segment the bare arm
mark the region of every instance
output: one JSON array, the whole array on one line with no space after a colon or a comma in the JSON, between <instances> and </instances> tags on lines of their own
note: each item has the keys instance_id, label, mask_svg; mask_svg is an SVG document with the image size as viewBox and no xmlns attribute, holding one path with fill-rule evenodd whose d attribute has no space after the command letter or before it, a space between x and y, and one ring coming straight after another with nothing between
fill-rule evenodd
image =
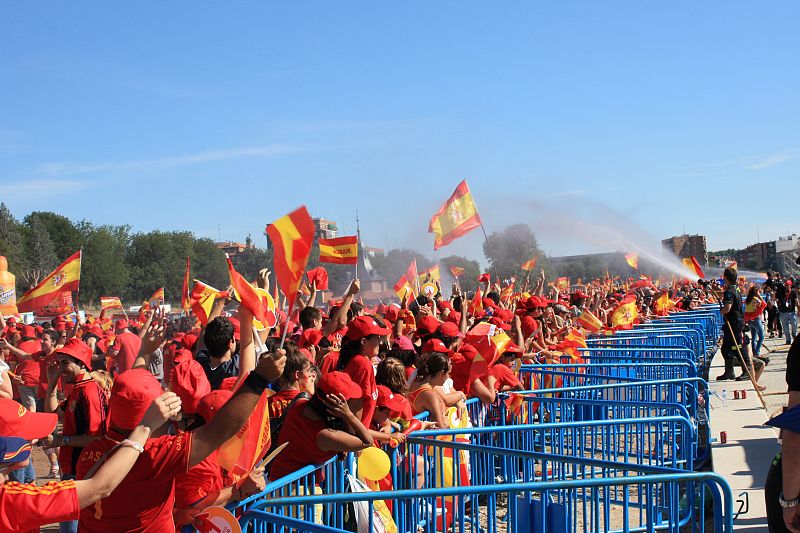
<instances>
[{"instance_id":1,"label":"bare arm","mask_svg":"<svg viewBox=\"0 0 800 533\"><path fill-rule=\"evenodd\" d=\"M353 431L355 435L342 431L328 429L320 432L317 437L317 443L322 450L341 452L357 451L372 445L373 439L370 430L365 427L358 416L351 411L344 396L329 394L323 401L330 414L345 421Z\"/></svg>"},{"instance_id":2,"label":"bare arm","mask_svg":"<svg viewBox=\"0 0 800 533\"><path fill-rule=\"evenodd\" d=\"M491 374L488 378L489 385L487 386L479 379L473 380L471 387L471 391L472 395L480 399L482 403L490 404L494 402L496 398L496 393L494 385L495 379Z\"/></svg>"},{"instance_id":3,"label":"bare arm","mask_svg":"<svg viewBox=\"0 0 800 533\"><path fill-rule=\"evenodd\" d=\"M347 314L353 301L354 297L360 290L360 281L356 278L351 284L341 305L327 323L323 326L322 333L324 338L347 325Z\"/></svg>"},{"instance_id":4,"label":"bare arm","mask_svg":"<svg viewBox=\"0 0 800 533\"><path fill-rule=\"evenodd\" d=\"M80 480L75 482L80 508L84 508L101 499L108 497L127 475L141 453L132 447L119 447L94 474L91 478ZM180 412L180 400L175 394L170 392L162 395L152 403L139 426L132 431L128 439L143 446L153 430L161 426L166 420Z\"/></svg>"},{"instance_id":5,"label":"bare arm","mask_svg":"<svg viewBox=\"0 0 800 533\"><path fill-rule=\"evenodd\" d=\"M159 348L164 341L166 333L166 327L161 318L161 312L156 318L152 316L156 314L154 311L148 319L146 328L142 328L140 332L140 337L142 340L138 354L133 364L132 368L148 368L153 352Z\"/></svg>"},{"instance_id":6,"label":"bare arm","mask_svg":"<svg viewBox=\"0 0 800 533\"><path fill-rule=\"evenodd\" d=\"M13 398L12 386L8 374L8 372L4 370L0 376L2 383L0 383L0 398L4 398L11 399Z\"/></svg>"},{"instance_id":7,"label":"bare arm","mask_svg":"<svg viewBox=\"0 0 800 533\"><path fill-rule=\"evenodd\" d=\"M244 380L251 371L255 369L256 365L256 357L252 323L252 314L244 305L240 305L239 309L240 329L240 347L239 372L237 384Z\"/></svg>"}]
</instances>

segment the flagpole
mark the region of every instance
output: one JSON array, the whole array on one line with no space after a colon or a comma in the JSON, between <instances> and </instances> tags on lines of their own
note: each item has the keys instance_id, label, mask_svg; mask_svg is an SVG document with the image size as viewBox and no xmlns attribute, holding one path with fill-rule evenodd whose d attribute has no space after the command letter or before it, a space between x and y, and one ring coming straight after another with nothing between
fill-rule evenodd
<instances>
[{"instance_id":1,"label":"flagpole","mask_svg":"<svg viewBox=\"0 0 800 533\"><path fill-rule=\"evenodd\" d=\"M480 226L484 236L487 248L487 251L490 257L494 257L488 237L484 226L481 221ZM494 275L496 279L500 278L498 277L496 267L495 269ZM487 293L491 290L490 284L487 284Z\"/></svg>"},{"instance_id":2,"label":"flagpole","mask_svg":"<svg viewBox=\"0 0 800 533\"><path fill-rule=\"evenodd\" d=\"M355 268L354 279L358 279L359 260L361 252L361 242L360 227L358 211L356 207L356 213L357 235L357 241L356 246L357 250Z\"/></svg>"},{"instance_id":3,"label":"flagpole","mask_svg":"<svg viewBox=\"0 0 800 533\"><path fill-rule=\"evenodd\" d=\"M74 309L76 317L76 323L78 323L80 318L79 313L79 306L80 284L80 280L76 291L76 295L74 303ZM82 271L82 246L79 250L79 281Z\"/></svg>"}]
</instances>

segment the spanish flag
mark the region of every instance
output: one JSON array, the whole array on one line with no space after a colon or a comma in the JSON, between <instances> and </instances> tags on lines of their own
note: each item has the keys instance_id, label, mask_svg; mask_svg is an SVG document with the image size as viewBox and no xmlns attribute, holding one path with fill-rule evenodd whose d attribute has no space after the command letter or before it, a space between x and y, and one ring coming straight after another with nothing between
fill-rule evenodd
<instances>
[{"instance_id":1,"label":"spanish flag","mask_svg":"<svg viewBox=\"0 0 800 533\"><path fill-rule=\"evenodd\" d=\"M705 278L705 276L700 265L695 256L692 256L687 258L683 258L682 261L683 265L691 272L695 274L697 278Z\"/></svg>"},{"instance_id":2,"label":"spanish flag","mask_svg":"<svg viewBox=\"0 0 800 533\"><path fill-rule=\"evenodd\" d=\"M274 248L273 266L278 284L286 299L289 310L293 309L293 305L303 278L313 242L315 229L313 222L305 206L301 207L267 226L267 233Z\"/></svg>"},{"instance_id":3,"label":"spanish flag","mask_svg":"<svg viewBox=\"0 0 800 533\"><path fill-rule=\"evenodd\" d=\"M622 300L612 313L610 321L611 326L615 329L632 329L632 327L638 318L638 311L636 305L636 300L635 296L631 295Z\"/></svg>"},{"instance_id":4,"label":"spanish flag","mask_svg":"<svg viewBox=\"0 0 800 533\"><path fill-rule=\"evenodd\" d=\"M513 295L514 287L514 283L511 283L501 290L500 294L500 298L501 302L507 303L511 301Z\"/></svg>"},{"instance_id":5,"label":"spanish flag","mask_svg":"<svg viewBox=\"0 0 800 533\"><path fill-rule=\"evenodd\" d=\"M521 268L522 270L531 271L535 268L536 263L537 259L538 258L534 257L522 263Z\"/></svg>"},{"instance_id":6,"label":"spanish flag","mask_svg":"<svg viewBox=\"0 0 800 533\"><path fill-rule=\"evenodd\" d=\"M155 291L153 295L147 301L152 305L157 305L165 302L165 297L164 288L162 287Z\"/></svg>"},{"instance_id":7,"label":"spanish flag","mask_svg":"<svg viewBox=\"0 0 800 533\"><path fill-rule=\"evenodd\" d=\"M269 302L270 294L263 290L263 295L240 274L235 269L230 258L227 258L230 279L230 283L236 294L237 298L252 314L254 319L262 324L275 324L274 315L270 316Z\"/></svg>"},{"instance_id":8,"label":"spanish flag","mask_svg":"<svg viewBox=\"0 0 800 533\"><path fill-rule=\"evenodd\" d=\"M189 290L190 270L190 257L187 255L185 271L183 281L181 295L181 306L184 312L187 313L191 307L190 300L191 299Z\"/></svg>"},{"instance_id":9,"label":"spanish flag","mask_svg":"<svg viewBox=\"0 0 800 533\"><path fill-rule=\"evenodd\" d=\"M120 297L105 297L101 296L100 299L101 307L101 311L104 311L108 309L123 308L123 306Z\"/></svg>"},{"instance_id":10,"label":"spanish flag","mask_svg":"<svg viewBox=\"0 0 800 533\"><path fill-rule=\"evenodd\" d=\"M662 295L657 298L654 303L654 308L657 315L662 316L666 316L671 309L675 308L676 303L670 299L667 290Z\"/></svg>"},{"instance_id":11,"label":"spanish flag","mask_svg":"<svg viewBox=\"0 0 800 533\"><path fill-rule=\"evenodd\" d=\"M18 312L34 312L50 303L59 295L65 292L77 291L79 289L81 269L81 251L78 251L68 258L37 285L25 293L17 302Z\"/></svg>"},{"instance_id":12,"label":"spanish flag","mask_svg":"<svg viewBox=\"0 0 800 533\"><path fill-rule=\"evenodd\" d=\"M406 271L400 278L394 286L393 289L400 299L404 298L409 294L413 295L417 293L418 282L417 284L418 277L416 259L413 259Z\"/></svg>"},{"instance_id":13,"label":"spanish flag","mask_svg":"<svg viewBox=\"0 0 800 533\"><path fill-rule=\"evenodd\" d=\"M215 300L217 297L221 298L229 296L227 291L221 291L210 286L200 281L195 279L193 288L191 292L190 303L191 308L196 316L203 326L207 325L209 316Z\"/></svg>"},{"instance_id":14,"label":"spanish flag","mask_svg":"<svg viewBox=\"0 0 800 533\"><path fill-rule=\"evenodd\" d=\"M592 313L588 309L584 309L576 321L577 325L592 333L596 333L600 331L603 327L602 322Z\"/></svg>"},{"instance_id":15,"label":"spanish flag","mask_svg":"<svg viewBox=\"0 0 800 533\"><path fill-rule=\"evenodd\" d=\"M446 245L481 225L481 220L466 181L464 179L456 188L451 196L432 217L429 223L428 233L434 233L434 251Z\"/></svg>"},{"instance_id":16,"label":"spanish flag","mask_svg":"<svg viewBox=\"0 0 800 533\"><path fill-rule=\"evenodd\" d=\"M555 284L556 289L562 292L566 292L569 290L570 282L569 277L560 277L556 279Z\"/></svg>"},{"instance_id":17,"label":"spanish flag","mask_svg":"<svg viewBox=\"0 0 800 533\"><path fill-rule=\"evenodd\" d=\"M345 264L356 264L358 260L358 240L357 236L348 236L344 237L329 239L319 239L319 247L320 251L319 262L322 263Z\"/></svg>"},{"instance_id":18,"label":"spanish flag","mask_svg":"<svg viewBox=\"0 0 800 533\"><path fill-rule=\"evenodd\" d=\"M639 256L637 254L633 253L627 253L629 254L625 254L625 259L629 266L634 269L638 269Z\"/></svg>"},{"instance_id":19,"label":"spanish flag","mask_svg":"<svg viewBox=\"0 0 800 533\"><path fill-rule=\"evenodd\" d=\"M429 282L434 283L441 280L440 272L440 268L438 263L430 268L420 273L418 277L419 283L422 284Z\"/></svg>"},{"instance_id":20,"label":"spanish flag","mask_svg":"<svg viewBox=\"0 0 800 533\"><path fill-rule=\"evenodd\" d=\"M473 298L468 305L468 311L470 315L475 316L479 312L484 310L482 299L482 292L480 288L478 288L475 293Z\"/></svg>"},{"instance_id":21,"label":"spanish flag","mask_svg":"<svg viewBox=\"0 0 800 533\"><path fill-rule=\"evenodd\" d=\"M464 268L453 265L449 267L452 274L455 278L457 278L461 276L464 272Z\"/></svg>"}]
</instances>

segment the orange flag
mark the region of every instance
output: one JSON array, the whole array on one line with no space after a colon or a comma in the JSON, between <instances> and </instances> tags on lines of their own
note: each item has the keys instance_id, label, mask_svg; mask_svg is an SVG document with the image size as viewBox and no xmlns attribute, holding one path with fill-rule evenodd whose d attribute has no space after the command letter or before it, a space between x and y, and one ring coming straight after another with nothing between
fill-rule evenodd
<instances>
[{"instance_id":1,"label":"orange flag","mask_svg":"<svg viewBox=\"0 0 800 533\"><path fill-rule=\"evenodd\" d=\"M534 257L522 263L521 268L522 270L531 271L535 268L536 263L537 259L538 258Z\"/></svg>"},{"instance_id":2,"label":"orange flag","mask_svg":"<svg viewBox=\"0 0 800 533\"><path fill-rule=\"evenodd\" d=\"M329 239L319 239L318 242L320 251L319 262L322 263L345 264L356 264L358 260L358 240L357 236L348 236L344 237Z\"/></svg>"},{"instance_id":3,"label":"orange flag","mask_svg":"<svg viewBox=\"0 0 800 533\"><path fill-rule=\"evenodd\" d=\"M683 258L682 261L683 265L690 271L694 273L698 278L705 278L704 273L700 265L695 256L692 256L687 258Z\"/></svg>"},{"instance_id":4,"label":"orange flag","mask_svg":"<svg viewBox=\"0 0 800 533\"><path fill-rule=\"evenodd\" d=\"M315 231L313 222L304 205L296 210L267 226L267 232L274 249L274 268L277 280L288 304L289 311L291 311L304 275L312 245Z\"/></svg>"},{"instance_id":5,"label":"orange flag","mask_svg":"<svg viewBox=\"0 0 800 533\"><path fill-rule=\"evenodd\" d=\"M452 274L455 278L457 278L461 276L464 272L464 268L453 265L449 267Z\"/></svg>"},{"instance_id":6,"label":"orange flag","mask_svg":"<svg viewBox=\"0 0 800 533\"><path fill-rule=\"evenodd\" d=\"M256 406L245 425L232 437L219 448L217 461L219 465L236 477L241 478L253 469L270 448L271 438L268 402L272 391L264 390Z\"/></svg>"},{"instance_id":7,"label":"orange flag","mask_svg":"<svg viewBox=\"0 0 800 533\"><path fill-rule=\"evenodd\" d=\"M419 276L418 277L416 259L413 259L406 271L400 278L394 286L393 288L398 297L402 299L408 294L413 295L417 293L417 283Z\"/></svg>"},{"instance_id":8,"label":"orange flag","mask_svg":"<svg viewBox=\"0 0 800 533\"><path fill-rule=\"evenodd\" d=\"M481 225L481 221L467 183L464 179L456 188L453 194L430 219L428 232L434 234L434 251L446 245Z\"/></svg>"},{"instance_id":9,"label":"orange flag","mask_svg":"<svg viewBox=\"0 0 800 533\"><path fill-rule=\"evenodd\" d=\"M184 312L188 312L190 308L190 294L189 290L190 270L190 258L191 257L187 256L186 263L185 272L183 280L181 296L181 306Z\"/></svg>"},{"instance_id":10,"label":"orange flag","mask_svg":"<svg viewBox=\"0 0 800 533\"><path fill-rule=\"evenodd\" d=\"M227 258L230 279L230 283L237 295L239 300L252 314L254 318L263 324L274 323L274 317L269 317L269 307L266 300L259 293L256 288L244 279L234 268L231 259Z\"/></svg>"},{"instance_id":11,"label":"orange flag","mask_svg":"<svg viewBox=\"0 0 800 533\"><path fill-rule=\"evenodd\" d=\"M629 254L625 254L625 258L630 267L634 269L638 269L639 256L637 254L631 253L627 253Z\"/></svg>"},{"instance_id":12,"label":"orange flag","mask_svg":"<svg viewBox=\"0 0 800 533\"><path fill-rule=\"evenodd\" d=\"M20 313L33 312L51 303L62 293L79 290L81 267L81 251L78 251L68 258L51 273L34 287L27 291L17 302L17 308Z\"/></svg>"},{"instance_id":13,"label":"orange flag","mask_svg":"<svg viewBox=\"0 0 800 533\"><path fill-rule=\"evenodd\" d=\"M209 316L215 300L218 297L228 297L228 292L218 290L198 280L194 280L194 285L191 292L190 303L191 308L196 316L203 326L207 325Z\"/></svg>"},{"instance_id":14,"label":"orange flag","mask_svg":"<svg viewBox=\"0 0 800 533\"><path fill-rule=\"evenodd\" d=\"M630 295L622 300L612 313L610 321L612 327L616 329L631 329L638 318L638 313L636 305L636 299L634 295Z\"/></svg>"},{"instance_id":15,"label":"orange flag","mask_svg":"<svg viewBox=\"0 0 800 533\"><path fill-rule=\"evenodd\" d=\"M483 311L482 292L480 288L478 288L475 293L474 297L468 305L468 311L470 315L476 315L479 311Z\"/></svg>"},{"instance_id":16,"label":"orange flag","mask_svg":"<svg viewBox=\"0 0 800 533\"><path fill-rule=\"evenodd\" d=\"M602 329L603 325L601 321L592 313L586 308L578 318L577 317L576 323L581 327L592 333L597 333Z\"/></svg>"}]
</instances>

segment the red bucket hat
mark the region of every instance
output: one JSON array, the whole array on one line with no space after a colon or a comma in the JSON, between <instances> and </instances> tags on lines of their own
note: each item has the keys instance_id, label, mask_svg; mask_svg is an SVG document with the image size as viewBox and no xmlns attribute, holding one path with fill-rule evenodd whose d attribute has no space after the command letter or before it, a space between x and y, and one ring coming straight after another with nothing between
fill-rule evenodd
<instances>
[{"instance_id":1,"label":"red bucket hat","mask_svg":"<svg viewBox=\"0 0 800 533\"><path fill-rule=\"evenodd\" d=\"M85 342L75 337L74 337L67 341L67 342L61 349L57 350L56 354L64 354L79 361L90 371L92 367L92 350Z\"/></svg>"},{"instance_id":2,"label":"red bucket hat","mask_svg":"<svg viewBox=\"0 0 800 533\"><path fill-rule=\"evenodd\" d=\"M362 397L362 392L360 387L352 380L348 374L338 371L333 371L323 376L316 387L322 394L342 394L347 400L354 399L358 399Z\"/></svg>"},{"instance_id":3,"label":"red bucket hat","mask_svg":"<svg viewBox=\"0 0 800 533\"><path fill-rule=\"evenodd\" d=\"M109 403L109 412L108 421L109 425L124 430L132 430L137 426L152 402L162 394L161 386L151 372L143 368L135 368L121 373L116 379L112 388Z\"/></svg>"},{"instance_id":4,"label":"red bucket hat","mask_svg":"<svg viewBox=\"0 0 800 533\"><path fill-rule=\"evenodd\" d=\"M211 387L202 365L195 360L191 359L174 366L170 383L171 390L177 394L181 400L181 408L184 413L189 414L196 414L199 401L211 392Z\"/></svg>"}]
</instances>

